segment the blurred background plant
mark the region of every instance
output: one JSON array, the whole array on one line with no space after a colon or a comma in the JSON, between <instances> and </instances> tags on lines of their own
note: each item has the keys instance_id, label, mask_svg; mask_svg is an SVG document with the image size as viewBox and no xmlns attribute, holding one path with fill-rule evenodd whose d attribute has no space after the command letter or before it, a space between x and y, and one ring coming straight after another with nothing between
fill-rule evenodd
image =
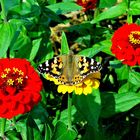
<instances>
[{"instance_id":1,"label":"blurred background plant","mask_svg":"<svg viewBox=\"0 0 140 140\"><path fill-rule=\"evenodd\" d=\"M125 23L140 23L139 17L140 13L140 0L124 0L120 1L114 0L98 0L96 4L94 3L93 9L88 7L85 11L85 5L83 6L77 2L72 0L65 0L61 1L51 0L1 0L0 27L0 58L26 58L32 65L36 69L38 65L46 60L58 55L62 49L65 50L66 41L68 43L69 47L74 53L90 57L94 57L97 61L101 62L102 66L100 85L99 89L93 90L92 94L86 96L84 95L73 95L72 100L72 129L67 129L68 120L67 117L67 94L63 95L57 92L57 88L53 82L48 81L41 76L41 80L43 81L44 88L41 93L42 99L40 103L30 112L26 114L17 116L11 120L7 120L5 130L5 137L2 139L17 140L21 139L24 140L76 140L98 140L102 139L107 140L131 140L140 139L140 72L138 64L132 67L122 64L122 62L116 59L114 55L111 51L111 39L115 30L122 26ZM64 31L67 39L61 35ZM1 118L0 123L2 128L3 121ZM89 1L80 1L83 2L89 2ZM92 3L92 0L88 5Z\"/></svg>"}]
</instances>

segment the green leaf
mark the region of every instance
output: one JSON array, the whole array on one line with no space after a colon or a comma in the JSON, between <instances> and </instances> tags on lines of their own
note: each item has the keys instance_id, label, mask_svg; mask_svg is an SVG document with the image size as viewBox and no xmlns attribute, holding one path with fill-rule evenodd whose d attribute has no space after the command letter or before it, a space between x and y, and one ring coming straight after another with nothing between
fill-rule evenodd
<instances>
[{"instance_id":1,"label":"green leaf","mask_svg":"<svg viewBox=\"0 0 140 140\"><path fill-rule=\"evenodd\" d=\"M48 113L45 108L42 108L44 107L40 105L42 104L38 104L38 105L34 107L35 108L31 111L30 115L31 113L31 116L34 116L31 118L36 119L38 119L42 122L40 123L45 123L47 121L48 117Z\"/></svg>"},{"instance_id":2,"label":"green leaf","mask_svg":"<svg viewBox=\"0 0 140 140\"><path fill-rule=\"evenodd\" d=\"M17 132L19 132L20 133L23 140L27 140L27 135L26 131L27 133L27 128L25 124L26 124L25 120L20 120L19 122L18 120L18 124L17 122L15 126Z\"/></svg>"},{"instance_id":3,"label":"green leaf","mask_svg":"<svg viewBox=\"0 0 140 140\"><path fill-rule=\"evenodd\" d=\"M66 124L68 124L68 109L66 109L62 111L60 117L60 121L61 121ZM71 109L71 116L72 122L74 119L74 115L76 114L76 110L75 106L72 106Z\"/></svg>"},{"instance_id":4,"label":"green leaf","mask_svg":"<svg viewBox=\"0 0 140 140\"><path fill-rule=\"evenodd\" d=\"M16 51L13 52L15 52L14 56L15 55L14 57L22 58L26 58L29 59L30 54L32 47L30 46L32 46L30 38L27 36L22 37L24 38L20 38L16 44L17 45L19 45L20 47L21 48ZM20 44L18 43L22 42L21 47Z\"/></svg>"},{"instance_id":5,"label":"green leaf","mask_svg":"<svg viewBox=\"0 0 140 140\"><path fill-rule=\"evenodd\" d=\"M128 13L131 15L139 15L140 13L140 1L131 1L130 3L130 7Z\"/></svg>"},{"instance_id":6,"label":"green leaf","mask_svg":"<svg viewBox=\"0 0 140 140\"><path fill-rule=\"evenodd\" d=\"M48 0L48 2L51 6L51 4L55 4L56 2L56 0Z\"/></svg>"},{"instance_id":7,"label":"green leaf","mask_svg":"<svg viewBox=\"0 0 140 140\"><path fill-rule=\"evenodd\" d=\"M82 23L84 22L74 25L71 26L66 28L68 30L66 31L72 32L76 32L78 34L83 35L81 36L89 35L89 31L90 33L91 29L94 29L95 30L93 26L95 26L89 23L91 22L86 21L88 22L86 22Z\"/></svg>"},{"instance_id":8,"label":"green leaf","mask_svg":"<svg viewBox=\"0 0 140 140\"><path fill-rule=\"evenodd\" d=\"M105 139L105 136L103 137L103 136L100 136L100 134L102 131L97 131L97 130L95 130L94 128L88 125L86 128L86 131L83 137L82 137L82 140L91 140L92 137L92 140L107 140L107 139ZM108 140L109 140L109 139Z\"/></svg>"},{"instance_id":9,"label":"green leaf","mask_svg":"<svg viewBox=\"0 0 140 140\"><path fill-rule=\"evenodd\" d=\"M33 60L36 56L40 46L40 43L42 39L35 39L37 40L33 40L33 45L30 55L29 60L32 61L33 61Z\"/></svg>"},{"instance_id":10,"label":"green leaf","mask_svg":"<svg viewBox=\"0 0 140 140\"><path fill-rule=\"evenodd\" d=\"M120 87L118 91L118 93L121 93L119 94L124 93L128 92L130 88L130 84L128 83L126 83Z\"/></svg>"},{"instance_id":11,"label":"green leaf","mask_svg":"<svg viewBox=\"0 0 140 140\"><path fill-rule=\"evenodd\" d=\"M15 32L13 36L12 40L9 47L11 48L9 48L10 50L10 57L14 57L25 58L29 58L30 53L31 51L31 47L32 47L30 38L27 36L27 31L25 27L23 25L21 28L21 23L16 24L18 25L15 24ZM12 23L13 25L13 20Z\"/></svg>"},{"instance_id":12,"label":"green leaf","mask_svg":"<svg viewBox=\"0 0 140 140\"><path fill-rule=\"evenodd\" d=\"M140 103L140 99L139 95L136 95L138 94L131 92L127 92L129 93L124 93L115 95L116 109L115 109L117 113L119 112L123 112L128 110L132 108L136 105Z\"/></svg>"},{"instance_id":13,"label":"green leaf","mask_svg":"<svg viewBox=\"0 0 140 140\"><path fill-rule=\"evenodd\" d=\"M109 40L105 40L101 42L100 41L99 45L104 46L102 50L101 51L109 55L113 56L112 52L111 51L111 41Z\"/></svg>"},{"instance_id":14,"label":"green leaf","mask_svg":"<svg viewBox=\"0 0 140 140\"><path fill-rule=\"evenodd\" d=\"M117 79L120 80L127 80L129 75L129 67L127 65L123 65L119 68L115 68L115 72L117 73ZM118 64L119 66L119 63Z\"/></svg>"},{"instance_id":15,"label":"green leaf","mask_svg":"<svg viewBox=\"0 0 140 140\"><path fill-rule=\"evenodd\" d=\"M25 39L26 40L25 38L30 38L26 36L27 32L27 31L25 27L23 25L26 23L22 20L16 19L11 19L10 22L14 27L15 28L15 32L12 40L10 46L10 54L11 52L11 51L15 51L19 50L22 46L24 46L25 42L26 43Z\"/></svg>"},{"instance_id":16,"label":"green leaf","mask_svg":"<svg viewBox=\"0 0 140 140\"><path fill-rule=\"evenodd\" d=\"M94 19L91 21L91 24L94 24L102 20L109 19L117 17L126 13L127 7L126 3L124 2L118 4L117 5L110 8L100 14Z\"/></svg>"},{"instance_id":17,"label":"green leaf","mask_svg":"<svg viewBox=\"0 0 140 140\"><path fill-rule=\"evenodd\" d=\"M5 139L14 140L19 140L18 136L17 138L18 133L14 131L9 131L6 133L6 137L8 137Z\"/></svg>"},{"instance_id":18,"label":"green leaf","mask_svg":"<svg viewBox=\"0 0 140 140\"><path fill-rule=\"evenodd\" d=\"M115 93L103 92L101 98L102 96L101 100L102 98L102 107L101 116L107 118L105 117L109 117L117 113L124 112L128 111L129 110L135 106L136 105L140 103L140 96L137 94L133 92L121 93L119 94Z\"/></svg>"},{"instance_id":19,"label":"green leaf","mask_svg":"<svg viewBox=\"0 0 140 140\"><path fill-rule=\"evenodd\" d=\"M110 66L115 69L117 68L121 68L123 65L121 61L114 59L116 60L110 61L109 62Z\"/></svg>"},{"instance_id":20,"label":"green leaf","mask_svg":"<svg viewBox=\"0 0 140 140\"><path fill-rule=\"evenodd\" d=\"M14 25L10 23L6 23L2 24L2 25L0 29L0 57L4 57L5 56L7 51L10 46L16 32L16 29Z\"/></svg>"},{"instance_id":21,"label":"green leaf","mask_svg":"<svg viewBox=\"0 0 140 140\"><path fill-rule=\"evenodd\" d=\"M64 124L64 123L59 121L57 124L56 124L54 133L52 137L52 140L75 140L76 136L77 136L77 132L76 131L72 129L68 129L66 124Z\"/></svg>"},{"instance_id":22,"label":"green leaf","mask_svg":"<svg viewBox=\"0 0 140 140\"><path fill-rule=\"evenodd\" d=\"M132 84L129 82L128 82L124 84L119 88L118 93L121 94L119 93L124 93L127 92L125 93L132 91L133 92L137 92L139 88L139 85L136 85L136 86Z\"/></svg>"},{"instance_id":23,"label":"green leaf","mask_svg":"<svg viewBox=\"0 0 140 140\"><path fill-rule=\"evenodd\" d=\"M61 43L61 55L64 54L69 54L69 48L66 36L64 32L62 32Z\"/></svg>"},{"instance_id":24,"label":"green leaf","mask_svg":"<svg viewBox=\"0 0 140 140\"><path fill-rule=\"evenodd\" d=\"M63 21L59 16L60 15L58 15L54 12L48 8L46 6L44 9L44 15L45 19L42 18L42 23L46 23L48 26L50 22L53 21L54 23L54 21L58 23L60 22L64 22Z\"/></svg>"},{"instance_id":25,"label":"green leaf","mask_svg":"<svg viewBox=\"0 0 140 140\"><path fill-rule=\"evenodd\" d=\"M40 46L36 57L38 59L42 61L40 62L45 62L47 60L51 59L54 55L53 47L51 42L48 42L47 45L43 46L43 45Z\"/></svg>"},{"instance_id":26,"label":"green leaf","mask_svg":"<svg viewBox=\"0 0 140 140\"><path fill-rule=\"evenodd\" d=\"M140 73L134 71L130 71L129 74L129 76L128 81L133 84L139 86L140 86Z\"/></svg>"},{"instance_id":27,"label":"green leaf","mask_svg":"<svg viewBox=\"0 0 140 140\"><path fill-rule=\"evenodd\" d=\"M47 6L47 8L48 8L57 14L66 14L66 13L78 10L82 10L82 7L73 2L62 2L54 4Z\"/></svg>"},{"instance_id":28,"label":"green leaf","mask_svg":"<svg viewBox=\"0 0 140 140\"><path fill-rule=\"evenodd\" d=\"M97 130L98 130L98 121L100 113L101 105L100 107L101 102L100 99L100 95L99 90L93 90L92 94L86 96L84 95L75 95L73 99L74 104L79 112L83 115L84 118L88 121L89 125L90 125Z\"/></svg>"},{"instance_id":29,"label":"green leaf","mask_svg":"<svg viewBox=\"0 0 140 140\"><path fill-rule=\"evenodd\" d=\"M117 0L109 0L111 1L105 0L100 0L99 3L99 8L103 8L110 7L116 4L117 2Z\"/></svg>"},{"instance_id":30,"label":"green leaf","mask_svg":"<svg viewBox=\"0 0 140 140\"><path fill-rule=\"evenodd\" d=\"M15 6L10 8L9 10L9 14L13 14L14 15L16 13L20 15L30 17L35 16L39 16L41 12L41 10L39 6L38 7L37 2L33 1L33 2L26 1L24 2L19 2L21 3Z\"/></svg>"},{"instance_id":31,"label":"green leaf","mask_svg":"<svg viewBox=\"0 0 140 140\"><path fill-rule=\"evenodd\" d=\"M3 0L4 2L4 8L7 16L8 11L13 7L19 4L19 0L9 0L11 1L7 0Z\"/></svg>"},{"instance_id":32,"label":"green leaf","mask_svg":"<svg viewBox=\"0 0 140 140\"><path fill-rule=\"evenodd\" d=\"M50 140L52 136L52 131L51 127L47 124L45 124L45 140Z\"/></svg>"},{"instance_id":33,"label":"green leaf","mask_svg":"<svg viewBox=\"0 0 140 140\"><path fill-rule=\"evenodd\" d=\"M29 116L27 120L27 139L32 139L43 140L42 136L37 124L36 123L32 118L29 114Z\"/></svg>"},{"instance_id":34,"label":"green leaf","mask_svg":"<svg viewBox=\"0 0 140 140\"><path fill-rule=\"evenodd\" d=\"M111 43L110 40L104 40L106 41L102 41L92 46L92 48L84 49L84 50L79 52L80 55L83 55L88 57L92 57L98 53L101 52L101 51L106 53L112 55L111 51L110 50Z\"/></svg>"}]
</instances>

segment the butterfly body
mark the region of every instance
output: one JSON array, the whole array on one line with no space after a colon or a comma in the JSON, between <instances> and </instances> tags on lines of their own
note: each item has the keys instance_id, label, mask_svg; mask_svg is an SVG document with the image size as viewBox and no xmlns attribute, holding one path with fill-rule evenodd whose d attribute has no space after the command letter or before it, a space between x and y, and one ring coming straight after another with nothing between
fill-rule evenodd
<instances>
[{"instance_id":1,"label":"butterfly body","mask_svg":"<svg viewBox=\"0 0 140 140\"><path fill-rule=\"evenodd\" d=\"M49 74L53 77L57 79L61 84L70 85L74 85L79 83L89 75L89 74L94 73L98 71L100 71L101 67L100 63L95 61L96 60L83 56L70 54L68 55L61 55L57 57L51 58L53 59L48 60L42 64L39 65L38 70L41 72L39 73L44 73Z\"/></svg>"}]
</instances>

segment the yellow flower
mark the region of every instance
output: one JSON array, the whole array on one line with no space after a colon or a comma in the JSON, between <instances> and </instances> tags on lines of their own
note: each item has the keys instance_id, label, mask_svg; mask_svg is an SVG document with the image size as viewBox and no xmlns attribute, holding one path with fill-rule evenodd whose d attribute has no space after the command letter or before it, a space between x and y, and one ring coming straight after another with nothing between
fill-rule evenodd
<instances>
[{"instance_id":1,"label":"yellow flower","mask_svg":"<svg viewBox=\"0 0 140 140\"><path fill-rule=\"evenodd\" d=\"M101 77L101 73L99 72L95 72L97 73L93 73L88 76L81 82L75 85L62 85L59 81L58 83L58 79L55 78L48 74L45 75L47 76L45 76L47 80L53 81L56 85L58 85L57 89L58 93L60 93L64 94L68 92L68 93L72 93L73 92L78 95L84 94L85 95L91 94L92 92L93 87L95 89L97 89L99 87L100 83L98 79L102 78Z\"/></svg>"}]
</instances>

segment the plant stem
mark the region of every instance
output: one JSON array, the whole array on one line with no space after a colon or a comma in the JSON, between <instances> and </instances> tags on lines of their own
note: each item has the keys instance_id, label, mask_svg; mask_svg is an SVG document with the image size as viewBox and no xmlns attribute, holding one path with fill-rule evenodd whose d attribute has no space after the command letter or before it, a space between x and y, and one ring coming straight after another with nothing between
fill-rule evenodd
<instances>
[{"instance_id":1,"label":"plant stem","mask_svg":"<svg viewBox=\"0 0 140 140\"><path fill-rule=\"evenodd\" d=\"M130 23L128 24L133 23L132 15L130 13L130 0L127 0L127 10L128 8L127 15L127 23Z\"/></svg>"},{"instance_id":2,"label":"plant stem","mask_svg":"<svg viewBox=\"0 0 140 140\"><path fill-rule=\"evenodd\" d=\"M6 11L5 12L4 0L0 0L2 10L2 14L4 19L4 22L7 22Z\"/></svg>"},{"instance_id":3,"label":"plant stem","mask_svg":"<svg viewBox=\"0 0 140 140\"><path fill-rule=\"evenodd\" d=\"M68 94L68 129L71 129L71 111L72 101L72 97L71 99L70 94Z\"/></svg>"},{"instance_id":4,"label":"plant stem","mask_svg":"<svg viewBox=\"0 0 140 140\"><path fill-rule=\"evenodd\" d=\"M127 17L127 23L131 24L132 22L133 24L132 14L131 16L128 12Z\"/></svg>"},{"instance_id":5,"label":"plant stem","mask_svg":"<svg viewBox=\"0 0 140 140\"><path fill-rule=\"evenodd\" d=\"M1 137L4 138L5 127L6 123L6 119L4 118L2 118L1 121L1 125L0 129Z\"/></svg>"},{"instance_id":6,"label":"plant stem","mask_svg":"<svg viewBox=\"0 0 140 140\"><path fill-rule=\"evenodd\" d=\"M16 118L14 116L12 120L14 127L16 124Z\"/></svg>"}]
</instances>

